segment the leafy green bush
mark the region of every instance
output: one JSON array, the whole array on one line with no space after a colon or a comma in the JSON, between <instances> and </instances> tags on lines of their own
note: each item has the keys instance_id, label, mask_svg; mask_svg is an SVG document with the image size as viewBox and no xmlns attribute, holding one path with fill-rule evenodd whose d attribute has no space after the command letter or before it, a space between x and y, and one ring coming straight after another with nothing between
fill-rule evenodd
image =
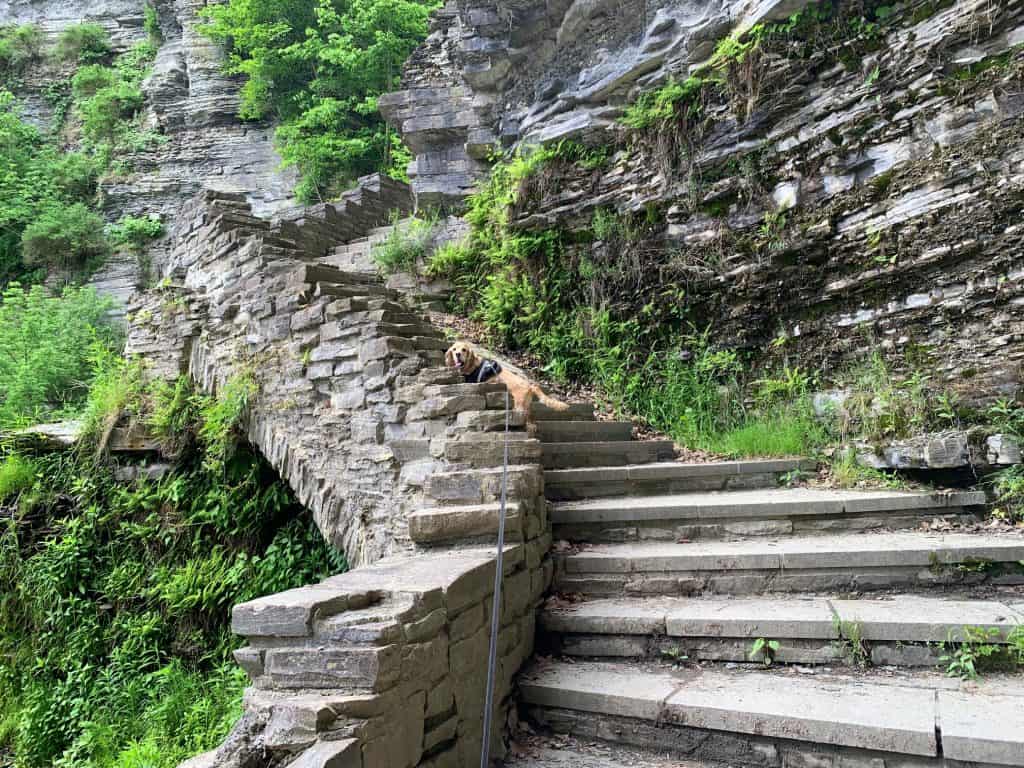
<instances>
[{"instance_id":1,"label":"leafy green bush","mask_svg":"<svg viewBox=\"0 0 1024 768\"><path fill-rule=\"evenodd\" d=\"M993 516L1012 521L1024 521L1024 465L1018 464L999 471L991 477L991 483L996 495L995 505L993 509Z\"/></svg>"},{"instance_id":2,"label":"leafy green bush","mask_svg":"<svg viewBox=\"0 0 1024 768\"><path fill-rule=\"evenodd\" d=\"M97 266L109 252L109 245L104 235L104 222L99 216L82 203L76 203L66 206L52 205L44 208L32 222L27 225L22 235L22 249L24 264L32 266L39 265L59 267L66 269L79 269Z\"/></svg>"},{"instance_id":3,"label":"leafy green bush","mask_svg":"<svg viewBox=\"0 0 1024 768\"><path fill-rule=\"evenodd\" d=\"M108 237L113 246L126 246L133 250L141 250L149 241L161 237L164 233L164 225L158 216L152 215L138 217L129 215L121 218L118 222L107 229Z\"/></svg>"},{"instance_id":4,"label":"leafy green bush","mask_svg":"<svg viewBox=\"0 0 1024 768\"><path fill-rule=\"evenodd\" d=\"M36 128L21 120L12 94L0 90L0 166L6 170L0 177L0 286L12 280L32 279L45 274L45 268L33 270L32 262L47 266L70 258L72 262L103 252L96 230L98 219L88 216L82 204L94 199L99 168L87 153L62 153L46 141ZM34 234L49 237L68 220L81 224L73 233L77 242L86 246L83 253L48 251L55 241L41 239L34 241L37 246L27 265L23 257L23 233L28 225L35 223ZM47 218L49 222L46 226L38 221Z\"/></svg>"},{"instance_id":5,"label":"leafy green bush","mask_svg":"<svg viewBox=\"0 0 1024 768\"><path fill-rule=\"evenodd\" d=\"M0 462L0 502L6 501L11 497L32 487L35 481L35 466L31 461L17 454L10 454Z\"/></svg>"},{"instance_id":6,"label":"leafy green bush","mask_svg":"<svg viewBox=\"0 0 1024 768\"><path fill-rule=\"evenodd\" d=\"M207 21L204 32L229 49L228 73L246 76L239 115L245 119L275 118L278 123L277 144L286 165L296 167L302 176L296 192L305 201L325 198L343 190L357 176L380 169L402 176L408 154L394 151L395 139L377 111L377 97L398 87L402 64L427 33L427 19L438 0L369 0L357 3L334 1L317 4L287 0L230 0L223 4L209 4L203 12Z\"/></svg>"},{"instance_id":7,"label":"leafy green bush","mask_svg":"<svg viewBox=\"0 0 1024 768\"><path fill-rule=\"evenodd\" d=\"M167 768L219 742L238 717L245 677L229 658L237 643L230 633L230 605L273 590L292 588L344 570L344 558L326 545L309 516L265 463L245 451L235 454L220 475L203 470L201 455L160 480L131 487L117 484L103 468L55 454L38 459L44 492L29 516L0 525L0 714L0 751L13 747L17 766L95 768L133 764Z\"/></svg>"},{"instance_id":8,"label":"leafy green bush","mask_svg":"<svg viewBox=\"0 0 1024 768\"><path fill-rule=\"evenodd\" d=\"M41 54L43 42L43 33L35 24L15 25L0 26L0 71L16 72L34 59L38 58Z\"/></svg>"},{"instance_id":9,"label":"leafy green bush","mask_svg":"<svg viewBox=\"0 0 1024 768\"><path fill-rule=\"evenodd\" d=\"M93 23L84 23L71 26L64 30L59 37L54 53L57 59L67 62L93 63L107 58L113 53L108 33L101 25Z\"/></svg>"},{"instance_id":10,"label":"leafy green bush","mask_svg":"<svg viewBox=\"0 0 1024 768\"><path fill-rule=\"evenodd\" d=\"M636 130L641 130L667 123L675 118L679 110L688 109L695 112L701 108L698 100L705 83L701 78L692 76L681 82L671 80L659 89L642 94L636 101L628 106L621 120L623 124Z\"/></svg>"},{"instance_id":11,"label":"leafy green bush","mask_svg":"<svg viewBox=\"0 0 1024 768\"><path fill-rule=\"evenodd\" d=\"M63 415L77 408L85 399L93 371L91 362L97 348L114 348L119 342L120 332L107 320L111 300L98 297L94 290L69 288L59 297L50 296L40 285L26 290L15 284L6 288L0 297L0 373L0 428Z\"/></svg>"},{"instance_id":12,"label":"leafy green bush","mask_svg":"<svg viewBox=\"0 0 1024 768\"><path fill-rule=\"evenodd\" d=\"M147 1L144 6L144 30L146 31L149 42L155 45L159 45L162 40L162 34L160 26L158 13L154 5Z\"/></svg>"},{"instance_id":13,"label":"leafy green bush","mask_svg":"<svg viewBox=\"0 0 1024 768\"><path fill-rule=\"evenodd\" d=\"M403 224L395 221L386 240L374 246L371 253L371 257L385 275L403 271L409 272L415 271L419 263L426 258L435 238L437 226L436 220L413 218Z\"/></svg>"}]
</instances>

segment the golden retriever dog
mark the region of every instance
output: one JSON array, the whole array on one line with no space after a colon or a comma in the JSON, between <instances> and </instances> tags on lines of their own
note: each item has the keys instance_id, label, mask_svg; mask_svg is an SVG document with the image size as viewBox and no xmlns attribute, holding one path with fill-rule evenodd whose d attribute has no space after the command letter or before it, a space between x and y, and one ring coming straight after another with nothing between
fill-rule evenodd
<instances>
[{"instance_id":1,"label":"golden retriever dog","mask_svg":"<svg viewBox=\"0 0 1024 768\"><path fill-rule=\"evenodd\" d=\"M568 405L545 394L538 385L510 371L504 369L497 361L481 359L467 343L459 341L453 344L446 352L445 359L448 366L455 368L461 373L467 383L481 383L493 380L505 384L514 402L514 407L524 412L528 423L531 423L531 410L533 401L537 400L553 410L562 411L568 410Z\"/></svg>"}]
</instances>

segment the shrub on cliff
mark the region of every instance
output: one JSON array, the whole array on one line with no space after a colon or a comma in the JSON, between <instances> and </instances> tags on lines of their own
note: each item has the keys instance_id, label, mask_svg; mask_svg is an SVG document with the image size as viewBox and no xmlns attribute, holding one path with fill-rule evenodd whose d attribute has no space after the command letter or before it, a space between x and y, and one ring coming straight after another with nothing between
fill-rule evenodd
<instances>
[{"instance_id":1,"label":"shrub on cliff","mask_svg":"<svg viewBox=\"0 0 1024 768\"><path fill-rule=\"evenodd\" d=\"M39 279L50 264L79 264L103 252L101 223L84 204L94 200L99 169L94 159L85 153L62 153L44 139L39 130L21 119L12 95L0 90L0 286L12 280ZM23 260L24 232L32 224L28 258ZM71 227L67 233L58 232L65 225Z\"/></svg>"},{"instance_id":2,"label":"shrub on cliff","mask_svg":"<svg viewBox=\"0 0 1024 768\"><path fill-rule=\"evenodd\" d=\"M111 55L112 49L108 33L101 25L93 23L85 23L70 26L62 32L58 39L54 54L59 61L72 62L91 63L103 60Z\"/></svg>"},{"instance_id":3,"label":"shrub on cliff","mask_svg":"<svg viewBox=\"0 0 1024 768\"><path fill-rule=\"evenodd\" d=\"M296 192L304 200L324 199L341 191L357 176L380 169L401 176L408 156L394 150L395 140L377 111L376 97L398 87L403 62L426 36L428 15L438 4L437 0L326 0L318 4L288 0L230 0L226 3L209 5L204 11L207 35L228 47L228 73L246 76L239 115L246 119L275 118L278 122L277 142L285 164L296 167L302 176Z\"/></svg>"},{"instance_id":4,"label":"shrub on cliff","mask_svg":"<svg viewBox=\"0 0 1024 768\"><path fill-rule=\"evenodd\" d=\"M44 418L63 415L83 402L93 375L91 353L97 347L115 347L120 339L119 331L109 323L107 315L111 305L109 299L101 299L92 289L67 289L61 297L51 296L41 285L25 290L15 284L5 289L0 299L0 389L0 429Z\"/></svg>"},{"instance_id":5,"label":"shrub on cliff","mask_svg":"<svg viewBox=\"0 0 1024 768\"><path fill-rule=\"evenodd\" d=\"M25 229L22 235L22 250L25 264L31 266L41 265L65 269L80 270L100 263L109 251L109 245L104 235L104 221L81 202L66 206L58 205L45 206Z\"/></svg>"},{"instance_id":6,"label":"shrub on cliff","mask_svg":"<svg viewBox=\"0 0 1024 768\"><path fill-rule=\"evenodd\" d=\"M41 55L43 40L43 35L39 27L33 24L0 27L0 74L17 72L28 63Z\"/></svg>"}]
</instances>

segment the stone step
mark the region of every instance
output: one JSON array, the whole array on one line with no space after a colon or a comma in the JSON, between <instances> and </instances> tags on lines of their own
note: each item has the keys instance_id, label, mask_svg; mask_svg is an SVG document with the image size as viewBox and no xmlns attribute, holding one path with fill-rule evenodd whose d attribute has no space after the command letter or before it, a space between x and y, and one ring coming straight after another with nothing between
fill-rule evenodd
<instances>
[{"instance_id":1,"label":"stone step","mask_svg":"<svg viewBox=\"0 0 1024 768\"><path fill-rule=\"evenodd\" d=\"M556 654L597 657L642 657L661 658L684 655L690 659L764 663L765 656L751 657L752 643L759 638L777 641L780 648L769 652L772 662L809 664L870 663L877 665L936 666L946 641L963 641L968 627L992 631L988 643L1003 643L1024 621L1024 606L991 600L968 600L906 595L897 595L874 599L850 599L798 596L782 598L727 599L699 598L596 599L565 607L544 609L539 620L549 649Z\"/></svg>"},{"instance_id":2,"label":"stone step","mask_svg":"<svg viewBox=\"0 0 1024 768\"><path fill-rule=\"evenodd\" d=\"M848 530L911 528L933 518L975 520L968 509L985 505L984 492L945 492L923 493L888 491L860 491L806 488L771 488L720 492L599 498L553 503L551 509L555 537L576 541L605 541L702 539L747 536L768 536Z\"/></svg>"},{"instance_id":3,"label":"stone step","mask_svg":"<svg viewBox=\"0 0 1024 768\"><path fill-rule=\"evenodd\" d=\"M651 668L632 663L556 663L541 664L520 677L519 690L528 715L542 725L580 737L601 737L632 745L670 750L679 756L744 766L812 765L823 766L949 766L951 760L982 765L1020 766L1024 748L1024 689L977 685L967 690L938 677L889 681L849 676L809 677L768 670L761 672Z\"/></svg>"},{"instance_id":4,"label":"stone step","mask_svg":"<svg viewBox=\"0 0 1024 768\"><path fill-rule=\"evenodd\" d=\"M701 463L664 462L651 464L560 469L549 469L544 473L547 498L554 500L568 500L612 496L637 495L775 487L786 474L801 471L812 471L816 466L814 461L790 459L768 459Z\"/></svg>"},{"instance_id":5,"label":"stone step","mask_svg":"<svg viewBox=\"0 0 1024 768\"><path fill-rule=\"evenodd\" d=\"M591 421L595 420L593 405L589 403L569 403L567 410L558 410L552 409L542 403L533 403L532 414L534 421Z\"/></svg>"},{"instance_id":6,"label":"stone step","mask_svg":"<svg viewBox=\"0 0 1024 768\"><path fill-rule=\"evenodd\" d=\"M410 538L419 545L434 545L463 540L474 540L482 538L492 538L497 534L501 511L500 502L484 504L442 507L420 510L408 516ZM521 504L516 502L509 502L506 511L506 535L509 542L521 541L523 536L523 522L526 516Z\"/></svg>"},{"instance_id":7,"label":"stone step","mask_svg":"<svg viewBox=\"0 0 1024 768\"><path fill-rule=\"evenodd\" d=\"M632 439L632 422L594 421L546 421L540 420L537 425L538 429L537 434L538 438L545 442L557 443L562 442L592 442L615 441L628 441Z\"/></svg>"},{"instance_id":8,"label":"stone step","mask_svg":"<svg viewBox=\"0 0 1024 768\"><path fill-rule=\"evenodd\" d=\"M575 553L556 555L556 587L559 591L611 596L628 595L757 594L767 592L806 592L866 590L913 586L922 587L964 584L1024 584L1024 536L1017 534L994 534L898 532L792 537L771 540L717 541L694 543L629 543L592 546Z\"/></svg>"},{"instance_id":9,"label":"stone step","mask_svg":"<svg viewBox=\"0 0 1024 768\"><path fill-rule=\"evenodd\" d=\"M611 441L609 442L548 442L543 444L542 459L543 466L547 469L625 465L671 460L675 455L673 442L669 441Z\"/></svg>"}]
</instances>

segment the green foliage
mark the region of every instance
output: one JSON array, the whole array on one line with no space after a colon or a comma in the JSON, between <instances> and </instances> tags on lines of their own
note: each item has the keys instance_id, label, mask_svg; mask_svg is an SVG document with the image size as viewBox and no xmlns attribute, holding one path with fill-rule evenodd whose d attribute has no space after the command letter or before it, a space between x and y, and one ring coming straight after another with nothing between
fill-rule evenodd
<instances>
[{"instance_id":1,"label":"green foliage","mask_svg":"<svg viewBox=\"0 0 1024 768\"><path fill-rule=\"evenodd\" d=\"M82 204L94 198L99 170L94 160L84 153L62 153L46 142L37 129L21 120L12 95L0 90L0 285L12 280L32 278L32 267L23 260L23 233L32 224L29 260L41 265L76 264L103 252L96 230L97 224ZM70 227L67 236L58 231L65 223Z\"/></svg>"},{"instance_id":2,"label":"green foliage","mask_svg":"<svg viewBox=\"0 0 1024 768\"><path fill-rule=\"evenodd\" d=\"M413 272L427 256L436 236L437 226L436 218L413 218L404 223L393 222L392 230L384 241L374 246L370 256L384 274L391 274L397 272Z\"/></svg>"},{"instance_id":3,"label":"green foliage","mask_svg":"<svg viewBox=\"0 0 1024 768\"><path fill-rule=\"evenodd\" d=\"M58 39L54 55L60 61L69 62L92 63L106 59L113 53L108 33L102 26L92 23L84 23L71 26L64 30Z\"/></svg>"},{"instance_id":4,"label":"green foliage","mask_svg":"<svg viewBox=\"0 0 1024 768\"><path fill-rule=\"evenodd\" d=\"M266 464L247 452L237 452L218 473L209 473L198 455L158 481L120 486L104 468L57 453L39 458L38 478L45 491L29 513L0 522L0 752L12 747L18 768L146 766L169 768L220 741L238 717L245 678L229 656L236 643L230 632L230 605L270 592L296 587L345 569L344 559L324 543L310 517Z\"/></svg>"},{"instance_id":5,"label":"green foliage","mask_svg":"<svg viewBox=\"0 0 1024 768\"><path fill-rule=\"evenodd\" d=\"M986 416L993 429L998 432L1024 438L1024 405L1005 399L1001 399L989 406Z\"/></svg>"},{"instance_id":6,"label":"green foliage","mask_svg":"<svg viewBox=\"0 0 1024 768\"><path fill-rule=\"evenodd\" d=\"M839 487L844 488L869 487L882 487L894 489L906 488L906 484L897 473L887 473L880 470L864 466L858 462L856 452L853 447L841 452L837 460L832 461L830 467L831 480Z\"/></svg>"},{"instance_id":7,"label":"green foliage","mask_svg":"<svg viewBox=\"0 0 1024 768\"><path fill-rule=\"evenodd\" d=\"M86 143L105 156L120 144L130 142L134 119L144 102L141 84L156 53L153 43L140 43L118 58L112 66L93 64L80 67L72 79L72 94L74 98L74 113L81 124L82 133Z\"/></svg>"},{"instance_id":8,"label":"green foliage","mask_svg":"<svg viewBox=\"0 0 1024 768\"><path fill-rule=\"evenodd\" d=\"M766 666L771 666L774 661L776 655L781 648L781 643L776 640L768 640L762 636L754 640L748 653L748 659L751 661L758 661L762 663Z\"/></svg>"},{"instance_id":9,"label":"green foliage","mask_svg":"<svg viewBox=\"0 0 1024 768\"><path fill-rule=\"evenodd\" d=\"M245 76L239 115L245 119L273 118L278 122L277 141L285 165L297 167L302 177L296 192L305 201L327 198L341 191L356 177L380 169L402 175L408 154L393 151L395 140L377 111L377 97L396 88L402 65L414 48L426 37L428 14L439 4L434 0L319 0L315 3L298 0L231 0L223 4L211 4L204 10L206 34L226 47L229 57L227 72Z\"/></svg>"},{"instance_id":10,"label":"green foliage","mask_svg":"<svg viewBox=\"0 0 1024 768\"><path fill-rule=\"evenodd\" d=\"M32 461L17 454L9 454L0 463L0 502L4 502L23 491L32 487L35 481L36 468Z\"/></svg>"},{"instance_id":11,"label":"green foliage","mask_svg":"<svg viewBox=\"0 0 1024 768\"><path fill-rule=\"evenodd\" d=\"M113 246L124 246L135 251L141 251L149 241L159 238L164 234L165 228L159 217L155 215L137 216L128 215L123 217L115 224L107 227L107 235L110 242Z\"/></svg>"},{"instance_id":12,"label":"green foliage","mask_svg":"<svg viewBox=\"0 0 1024 768\"><path fill-rule=\"evenodd\" d=\"M198 449L181 452L178 468L156 481L119 485L106 467L85 455L49 453L31 461L11 454L0 465L0 501L31 487L32 496L22 496L18 514L0 520L0 753L12 748L17 768L146 766L169 768L220 741L238 717L245 678L229 656L236 643L229 630L232 604L316 581L346 568L344 557L326 544L311 518L267 464L236 444L238 426L256 387L245 373L223 385L215 399L196 393L185 377L173 384L145 386L141 367L93 344L93 382L83 419L93 435L113 425L121 415L150 424L164 440Z\"/></svg>"},{"instance_id":13,"label":"green foliage","mask_svg":"<svg viewBox=\"0 0 1024 768\"><path fill-rule=\"evenodd\" d=\"M997 518L1017 522L1024 521L1024 465L1017 464L1001 470L995 473L990 480L996 496L992 511L992 515Z\"/></svg>"},{"instance_id":14,"label":"green foliage","mask_svg":"<svg viewBox=\"0 0 1024 768\"><path fill-rule=\"evenodd\" d=\"M82 446L94 446L100 454L105 448L111 432L121 417L128 414L141 412L143 405L143 378L141 364L123 359L119 350L95 343L90 350L89 361L92 372L92 382L81 415L82 426L81 437Z\"/></svg>"},{"instance_id":15,"label":"green foliage","mask_svg":"<svg viewBox=\"0 0 1024 768\"><path fill-rule=\"evenodd\" d=\"M217 392L216 397L204 400L199 409L200 426L197 433L198 440L205 452L207 469L215 472L222 471L226 463L232 456L238 440L238 431L248 412L249 406L258 393L258 386L251 372L243 372L229 379Z\"/></svg>"},{"instance_id":16,"label":"green foliage","mask_svg":"<svg viewBox=\"0 0 1024 768\"><path fill-rule=\"evenodd\" d=\"M92 289L66 289L61 297L51 297L44 288L36 286L26 290L14 283L4 290L0 304L0 407L0 428L65 414L82 404L92 377L92 361L97 349L114 348L119 340L119 333L108 321L107 314L111 304L109 299L100 299Z\"/></svg>"},{"instance_id":17,"label":"green foliage","mask_svg":"<svg viewBox=\"0 0 1024 768\"><path fill-rule=\"evenodd\" d=\"M770 456L778 457L811 455L828 443L830 435L825 427L815 417L809 401L803 400L791 404L776 414L763 413L749 418L746 424L729 431L710 441L707 445L712 451L733 456Z\"/></svg>"},{"instance_id":18,"label":"green foliage","mask_svg":"<svg viewBox=\"0 0 1024 768\"><path fill-rule=\"evenodd\" d=\"M683 111L696 116L703 107L699 98L705 86L704 80L692 76L681 82L671 80L665 85L654 91L644 93L633 103L628 106L620 122L636 131L663 125L673 120Z\"/></svg>"},{"instance_id":19,"label":"green foliage","mask_svg":"<svg viewBox=\"0 0 1024 768\"><path fill-rule=\"evenodd\" d=\"M0 26L0 75L19 72L27 64L41 56L44 37L39 27L33 24Z\"/></svg>"},{"instance_id":20,"label":"green foliage","mask_svg":"<svg viewBox=\"0 0 1024 768\"><path fill-rule=\"evenodd\" d=\"M865 668L871 664L871 655L863 637L862 627L859 621L853 620L844 620L834 613L833 618L833 626L839 638L835 643L835 648L846 663L856 667Z\"/></svg>"},{"instance_id":21,"label":"green foliage","mask_svg":"<svg viewBox=\"0 0 1024 768\"><path fill-rule=\"evenodd\" d=\"M144 6L144 29L147 34L149 42L154 45L159 45L162 41L162 34L160 26L158 13L155 7L151 2L147 2Z\"/></svg>"},{"instance_id":22,"label":"green foliage","mask_svg":"<svg viewBox=\"0 0 1024 768\"><path fill-rule=\"evenodd\" d=\"M1000 629L993 627L964 626L962 630L962 639L958 641L954 640L952 630L944 646L946 652L939 659L940 664L944 665L947 676L968 680L977 679L982 672L1003 666L1006 662L1006 649L996 644L1000 638Z\"/></svg>"},{"instance_id":23,"label":"green foliage","mask_svg":"<svg viewBox=\"0 0 1024 768\"><path fill-rule=\"evenodd\" d=\"M74 203L68 206L52 205L43 208L32 222L27 225L22 234L22 251L24 263L29 266L55 266L65 269L81 270L99 264L109 252L109 245L104 235L103 220L83 203Z\"/></svg>"},{"instance_id":24,"label":"green foliage","mask_svg":"<svg viewBox=\"0 0 1024 768\"><path fill-rule=\"evenodd\" d=\"M867 361L840 377L840 382L850 390L851 394L844 404L840 422L840 433L860 436L873 440L902 437L934 429L947 428L958 421L958 411L954 397L948 393L942 393L946 397L936 397L929 385L931 378L922 368L916 367L905 377L894 374L885 358L876 349Z\"/></svg>"}]
</instances>

